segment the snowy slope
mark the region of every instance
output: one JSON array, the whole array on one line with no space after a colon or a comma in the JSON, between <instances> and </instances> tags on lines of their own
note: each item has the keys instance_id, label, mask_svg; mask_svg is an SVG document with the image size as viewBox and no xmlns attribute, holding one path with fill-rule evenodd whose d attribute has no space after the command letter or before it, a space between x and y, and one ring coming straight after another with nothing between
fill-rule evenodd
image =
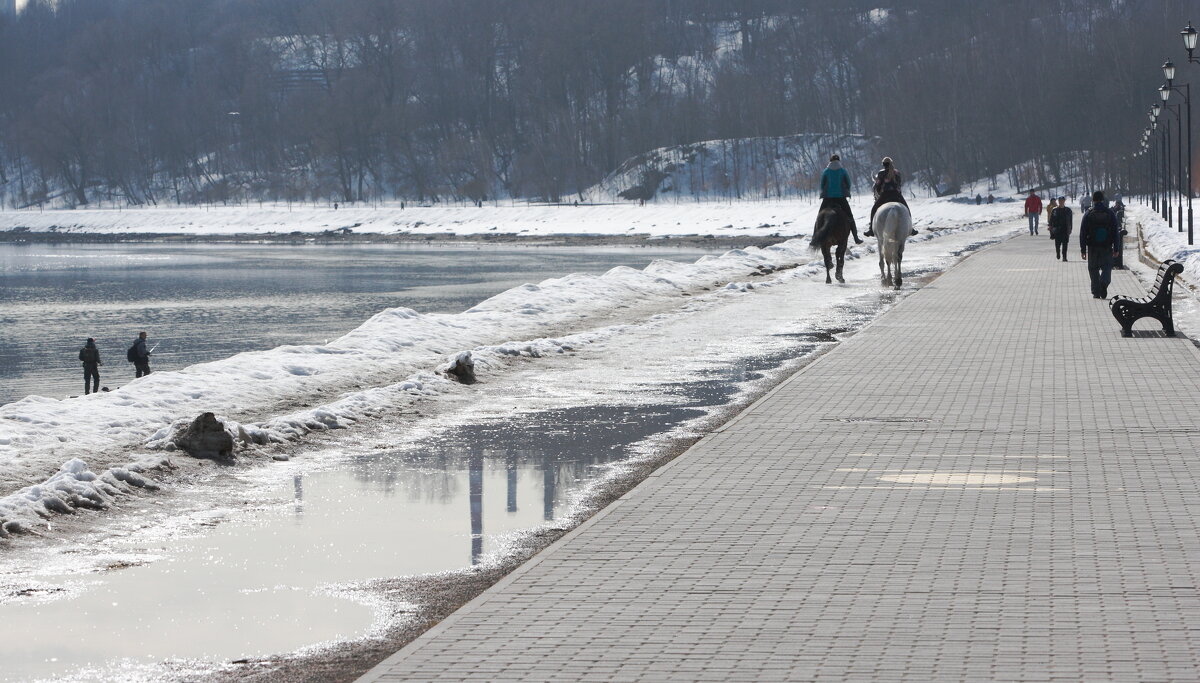
<instances>
[{"instance_id":1,"label":"snowy slope","mask_svg":"<svg viewBox=\"0 0 1200 683\"><path fill-rule=\"evenodd\" d=\"M832 153L839 153L854 182L864 188L878 161L874 140L860 135L801 134L788 136L713 140L656 149L627 160L602 181L582 194L591 202L651 199L776 198L817 193L820 175Z\"/></svg>"}]
</instances>

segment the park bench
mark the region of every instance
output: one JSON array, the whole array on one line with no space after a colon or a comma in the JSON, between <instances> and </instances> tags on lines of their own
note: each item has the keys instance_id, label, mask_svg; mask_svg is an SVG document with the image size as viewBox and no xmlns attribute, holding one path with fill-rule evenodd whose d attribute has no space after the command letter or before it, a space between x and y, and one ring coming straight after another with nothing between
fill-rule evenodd
<instances>
[{"instance_id":1,"label":"park bench","mask_svg":"<svg viewBox=\"0 0 1200 683\"><path fill-rule=\"evenodd\" d=\"M1161 322L1165 336L1174 336L1174 330L1172 312L1172 297L1174 278L1184 270L1183 265L1173 260L1167 259L1158 269L1156 280L1147 297L1143 298L1135 298L1124 296L1114 296L1110 301L1110 310L1121 325L1123 338L1132 336L1132 324L1143 317L1151 317Z\"/></svg>"}]
</instances>

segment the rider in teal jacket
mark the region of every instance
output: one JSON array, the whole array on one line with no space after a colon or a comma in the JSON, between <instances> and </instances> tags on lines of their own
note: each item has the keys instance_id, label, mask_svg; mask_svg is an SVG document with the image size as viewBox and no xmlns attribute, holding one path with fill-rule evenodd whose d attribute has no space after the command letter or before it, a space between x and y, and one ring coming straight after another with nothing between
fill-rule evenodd
<instances>
[{"instance_id":1,"label":"rider in teal jacket","mask_svg":"<svg viewBox=\"0 0 1200 683\"><path fill-rule=\"evenodd\" d=\"M854 242L861 245L862 241L858 235L857 228L849 202L851 186L850 178L847 172L841 165L839 155L835 154L830 157L829 164L822 174L820 185L820 195L822 202L820 209L824 209L831 206L842 210L849 218Z\"/></svg>"}]
</instances>

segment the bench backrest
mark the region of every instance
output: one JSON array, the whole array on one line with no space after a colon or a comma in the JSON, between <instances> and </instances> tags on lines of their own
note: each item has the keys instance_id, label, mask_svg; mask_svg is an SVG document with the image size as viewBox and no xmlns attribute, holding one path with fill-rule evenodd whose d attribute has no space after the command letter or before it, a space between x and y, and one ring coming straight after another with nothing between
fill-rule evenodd
<instances>
[{"instance_id":1,"label":"bench backrest","mask_svg":"<svg viewBox=\"0 0 1200 683\"><path fill-rule=\"evenodd\" d=\"M1175 277L1184 271L1183 265L1173 260L1167 259L1159 268L1154 287L1150 290L1151 303L1160 304L1168 302L1172 296Z\"/></svg>"}]
</instances>

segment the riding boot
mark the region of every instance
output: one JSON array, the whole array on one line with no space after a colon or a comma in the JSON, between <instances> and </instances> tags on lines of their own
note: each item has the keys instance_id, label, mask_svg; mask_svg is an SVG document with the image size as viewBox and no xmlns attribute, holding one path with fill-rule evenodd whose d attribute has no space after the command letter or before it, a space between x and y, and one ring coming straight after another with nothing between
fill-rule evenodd
<instances>
[{"instance_id":1,"label":"riding boot","mask_svg":"<svg viewBox=\"0 0 1200 683\"><path fill-rule=\"evenodd\" d=\"M851 233L853 237L855 244L862 244L863 240L859 236L857 230L856 222L851 214L850 219L850 225Z\"/></svg>"}]
</instances>

